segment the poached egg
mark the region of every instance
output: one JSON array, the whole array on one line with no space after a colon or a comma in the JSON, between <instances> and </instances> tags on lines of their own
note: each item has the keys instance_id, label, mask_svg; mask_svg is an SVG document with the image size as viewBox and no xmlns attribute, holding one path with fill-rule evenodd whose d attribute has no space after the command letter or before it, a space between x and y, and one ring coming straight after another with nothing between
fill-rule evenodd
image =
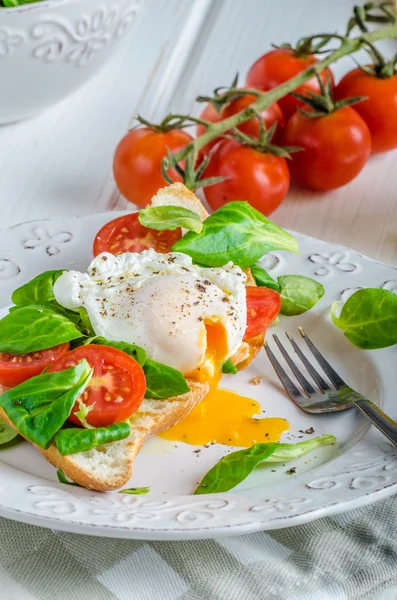
<instances>
[{"instance_id":1,"label":"poached egg","mask_svg":"<svg viewBox=\"0 0 397 600\"><path fill-rule=\"evenodd\" d=\"M75 310L81 307L86 309L96 335L104 337L111 341L123 341L138 345L145 349L149 358L175 368L185 375L201 381L207 381L213 378L224 362L238 350L246 329L246 276L241 269L231 263L222 268L203 268L193 265L190 257L181 253L160 254L151 249L140 253L127 253L117 256L107 253L101 254L92 261L86 274L74 271L64 272L54 285L54 294L57 301L66 308Z\"/></svg>"}]
</instances>

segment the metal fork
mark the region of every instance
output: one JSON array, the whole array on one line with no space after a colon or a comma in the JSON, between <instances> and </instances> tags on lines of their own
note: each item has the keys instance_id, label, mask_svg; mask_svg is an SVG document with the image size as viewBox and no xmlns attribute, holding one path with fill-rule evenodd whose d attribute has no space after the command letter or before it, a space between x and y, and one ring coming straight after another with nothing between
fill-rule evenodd
<instances>
[{"instance_id":1,"label":"metal fork","mask_svg":"<svg viewBox=\"0 0 397 600\"><path fill-rule=\"evenodd\" d=\"M278 377L289 396L300 409L311 414L327 413L349 409L355 407L361 411L393 444L397 446L397 423L390 418L372 402L348 386L327 361L303 330L299 327L299 332L322 370L329 380L330 384L326 382L322 376L311 364L289 332L285 333L294 351L315 383L317 391L306 378L288 353L277 335L272 335L284 358L304 392L303 394L286 372L266 342L264 346L268 357Z\"/></svg>"}]
</instances>

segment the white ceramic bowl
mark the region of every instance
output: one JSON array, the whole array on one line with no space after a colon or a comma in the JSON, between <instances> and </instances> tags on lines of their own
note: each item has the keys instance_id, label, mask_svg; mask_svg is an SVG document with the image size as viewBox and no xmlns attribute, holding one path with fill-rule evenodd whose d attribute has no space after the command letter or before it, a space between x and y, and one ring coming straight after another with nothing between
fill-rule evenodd
<instances>
[{"instance_id":1,"label":"white ceramic bowl","mask_svg":"<svg viewBox=\"0 0 397 600\"><path fill-rule=\"evenodd\" d=\"M88 81L102 67L115 51L124 37L133 21L141 0L46 0L13 8L0 8L0 124L21 120L34 115L51 105L63 99Z\"/></svg>"}]
</instances>

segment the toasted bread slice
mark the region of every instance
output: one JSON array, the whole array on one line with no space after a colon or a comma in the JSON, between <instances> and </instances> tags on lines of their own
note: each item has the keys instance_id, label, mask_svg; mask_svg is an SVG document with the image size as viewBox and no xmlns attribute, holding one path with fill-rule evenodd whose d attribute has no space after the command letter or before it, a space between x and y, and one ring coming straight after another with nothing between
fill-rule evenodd
<instances>
[{"instance_id":1,"label":"toasted bread slice","mask_svg":"<svg viewBox=\"0 0 397 600\"><path fill-rule=\"evenodd\" d=\"M209 214L199 199L182 183L175 183L160 189L152 199L151 204L152 207L167 206L178 206L192 211L199 215L202 222L209 216Z\"/></svg>"},{"instance_id":2,"label":"toasted bread slice","mask_svg":"<svg viewBox=\"0 0 397 600\"><path fill-rule=\"evenodd\" d=\"M131 435L124 440L104 445L89 451L67 456L61 456L53 443L47 451L35 446L45 457L49 462L62 471L71 479L84 487L100 491L110 491L120 489L128 482L132 474L135 459L144 441L149 437L165 431L182 419L209 393L209 384L188 380L190 391L182 396L161 400L151 399L145 399L140 408L130 419L131 429ZM264 334L245 342L231 360L239 370L246 368L259 352L263 344ZM13 424L0 407L0 416L13 428Z\"/></svg>"},{"instance_id":3,"label":"toasted bread slice","mask_svg":"<svg viewBox=\"0 0 397 600\"><path fill-rule=\"evenodd\" d=\"M53 443L47 451L35 446L55 467L61 470L74 481L85 487L101 491L111 491L124 486L131 476L134 462L137 454L146 438L161 432L169 428L189 413L205 396L209 390L209 384L188 380L190 391L184 395L163 400L145 399L140 408L130 419L131 429L131 435L124 440L104 445L89 451L67 456L61 456ZM4 411L0 407L0 415L10 426L14 427Z\"/></svg>"}]
</instances>

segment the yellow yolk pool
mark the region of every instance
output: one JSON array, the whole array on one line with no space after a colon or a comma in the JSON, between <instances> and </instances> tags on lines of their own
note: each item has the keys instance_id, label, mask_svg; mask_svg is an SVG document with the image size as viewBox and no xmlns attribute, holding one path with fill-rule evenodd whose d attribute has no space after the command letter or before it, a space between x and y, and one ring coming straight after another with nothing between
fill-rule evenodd
<instances>
[{"instance_id":1,"label":"yellow yolk pool","mask_svg":"<svg viewBox=\"0 0 397 600\"><path fill-rule=\"evenodd\" d=\"M208 395L187 416L174 426L160 435L162 438L173 441L179 441L194 445L204 445L214 441L220 444L239 447L249 447L256 443L271 442L278 441L283 433L289 429L289 423L283 418L252 418L262 412L261 404L254 400L224 389L212 389Z\"/></svg>"},{"instance_id":2,"label":"yellow yolk pool","mask_svg":"<svg viewBox=\"0 0 397 600\"><path fill-rule=\"evenodd\" d=\"M289 424L286 420L279 418L253 418L262 412L261 406L257 401L217 387L221 377L221 367L227 355L227 341L225 329L220 323L206 323L207 352L205 364L192 374L193 378L203 382L208 381L211 387L210 392L187 416L174 426L159 436L170 441L179 441L194 445L203 445L213 442L238 447L249 447L258 442L271 442L278 441L283 433L289 429Z\"/></svg>"}]
</instances>

